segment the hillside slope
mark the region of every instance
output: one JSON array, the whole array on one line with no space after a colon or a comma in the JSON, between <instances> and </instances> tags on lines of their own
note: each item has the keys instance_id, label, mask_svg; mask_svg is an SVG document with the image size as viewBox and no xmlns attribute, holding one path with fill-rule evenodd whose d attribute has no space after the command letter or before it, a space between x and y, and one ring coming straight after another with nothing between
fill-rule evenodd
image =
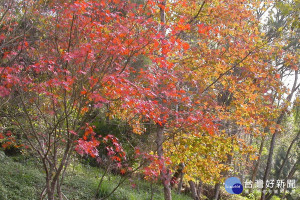
<instances>
[{"instance_id":1,"label":"hillside slope","mask_svg":"<svg viewBox=\"0 0 300 200\"><path fill-rule=\"evenodd\" d=\"M37 163L29 156L19 156L9 157L5 155L3 151L0 151L0 200L32 200L37 199L44 187L44 178L43 173ZM83 165L77 162L76 165L71 165L67 173L63 188L64 195L70 200L90 200L94 199L97 186L99 182L99 169L92 167ZM145 181L132 179L127 181L119 187L115 193L108 198L110 200L144 200L151 199L151 185ZM120 178L119 176L108 175L110 176L105 178L101 188L101 193L103 197L112 191L112 190L117 184ZM153 184L153 200L163 200L163 196L161 187ZM191 197L183 195L174 194L174 200L191 200Z\"/></svg>"}]
</instances>

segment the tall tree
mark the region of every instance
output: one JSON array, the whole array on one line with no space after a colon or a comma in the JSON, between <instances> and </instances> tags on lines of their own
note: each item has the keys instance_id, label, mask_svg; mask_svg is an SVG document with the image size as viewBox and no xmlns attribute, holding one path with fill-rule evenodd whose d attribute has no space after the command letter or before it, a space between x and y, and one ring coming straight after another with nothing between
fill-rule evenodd
<instances>
[{"instance_id":1,"label":"tall tree","mask_svg":"<svg viewBox=\"0 0 300 200\"><path fill-rule=\"evenodd\" d=\"M131 59L137 55L146 53L154 35L151 26L151 22L143 13L143 7L136 9L134 4L118 1L64 1L54 0L45 2L45 4L37 4L31 1L24 1L30 14L30 21L34 23L36 29L37 39L25 50L29 57L28 62L18 62L19 72L16 76L13 72L7 72L8 76L13 83L14 93L11 86L7 84L7 79L1 82L1 88L8 92L1 93L7 108L3 112L3 116L9 120L24 136L41 161L46 175L46 186L45 190L49 199L54 199L56 195L62 200L61 186L64 174L77 141L83 135L87 138L93 131L88 124L93 120L103 105L120 97L124 99L133 94L127 91L137 91L128 79L129 71L128 65ZM99 144L96 140L85 144L86 151L92 151ZM27 41L23 39L21 45L28 45ZM1 71L1 78L6 73ZM25 28L24 34L29 35ZM41 197L45 196L43 191Z\"/></svg>"},{"instance_id":2,"label":"tall tree","mask_svg":"<svg viewBox=\"0 0 300 200\"><path fill-rule=\"evenodd\" d=\"M282 92L274 92L273 98L278 105L279 115L274 119L269 119L269 121L273 121L276 125L272 132L273 133L269 149L269 153L266 167L263 180L264 180L264 184L263 191L266 189L266 180L268 179L272 165L272 158L276 141L276 137L280 132L279 127L283 121L285 115L288 110L288 106L292 101L295 94L299 90L298 69L297 65L299 64L299 54L297 54L297 50L299 45L295 40L299 35L299 23L296 19L299 1L282 1L280 2L275 2L274 4L275 8L271 10L268 22L266 26L268 40L277 45L278 49L274 51L274 61L278 76L282 78L282 80L290 74L294 74L294 78L290 90L287 94L286 98L282 97ZM261 199L264 200L266 197L266 192L263 192L262 193Z\"/></svg>"}]
</instances>

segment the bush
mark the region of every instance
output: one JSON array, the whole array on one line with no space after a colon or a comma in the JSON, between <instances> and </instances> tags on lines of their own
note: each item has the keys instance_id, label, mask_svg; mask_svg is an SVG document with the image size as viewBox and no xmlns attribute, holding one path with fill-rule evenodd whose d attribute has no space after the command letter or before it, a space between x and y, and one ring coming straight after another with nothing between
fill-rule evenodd
<instances>
[{"instance_id":1,"label":"bush","mask_svg":"<svg viewBox=\"0 0 300 200\"><path fill-rule=\"evenodd\" d=\"M277 196L274 196L270 199L273 200L281 200L281 198Z\"/></svg>"}]
</instances>

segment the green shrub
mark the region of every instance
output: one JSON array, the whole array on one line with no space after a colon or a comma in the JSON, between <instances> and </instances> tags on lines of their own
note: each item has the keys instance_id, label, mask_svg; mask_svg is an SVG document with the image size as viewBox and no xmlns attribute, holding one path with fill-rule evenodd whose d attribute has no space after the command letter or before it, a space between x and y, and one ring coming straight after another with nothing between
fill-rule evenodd
<instances>
[{"instance_id":1,"label":"green shrub","mask_svg":"<svg viewBox=\"0 0 300 200\"><path fill-rule=\"evenodd\" d=\"M281 198L277 196L274 196L270 199L273 200L281 200Z\"/></svg>"}]
</instances>

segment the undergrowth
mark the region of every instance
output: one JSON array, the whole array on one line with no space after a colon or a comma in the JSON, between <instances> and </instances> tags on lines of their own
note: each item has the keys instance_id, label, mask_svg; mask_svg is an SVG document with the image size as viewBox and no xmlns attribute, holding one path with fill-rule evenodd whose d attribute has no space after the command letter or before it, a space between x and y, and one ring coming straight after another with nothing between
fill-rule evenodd
<instances>
[{"instance_id":1,"label":"undergrowth","mask_svg":"<svg viewBox=\"0 0 300 200\"><path fill-rule=\"evenodd\" d=\"M23 156L9 157L4 154L4 152L0 151L0 200L30 200L39 199L39 196L45 186L44 181L44 173L38 163L29 156ZM96 189L100 179L101 171L97 168L81 164L78 162L70 166L67 172L62 189L64 195L70 200L95 200ZM127 179L107 200L151 200L151 185L147 181L136 179ZM103 197L110 193L118 183L122 177L109 174L110 175L105 177L100 189L101 193L100 195ZM162 186L154 184L152 186L153 196L152 200L163 200ZM186 195L180 195L173 193L173 200L191 200L192 198Z\"/></svg>"}]
</instances>

